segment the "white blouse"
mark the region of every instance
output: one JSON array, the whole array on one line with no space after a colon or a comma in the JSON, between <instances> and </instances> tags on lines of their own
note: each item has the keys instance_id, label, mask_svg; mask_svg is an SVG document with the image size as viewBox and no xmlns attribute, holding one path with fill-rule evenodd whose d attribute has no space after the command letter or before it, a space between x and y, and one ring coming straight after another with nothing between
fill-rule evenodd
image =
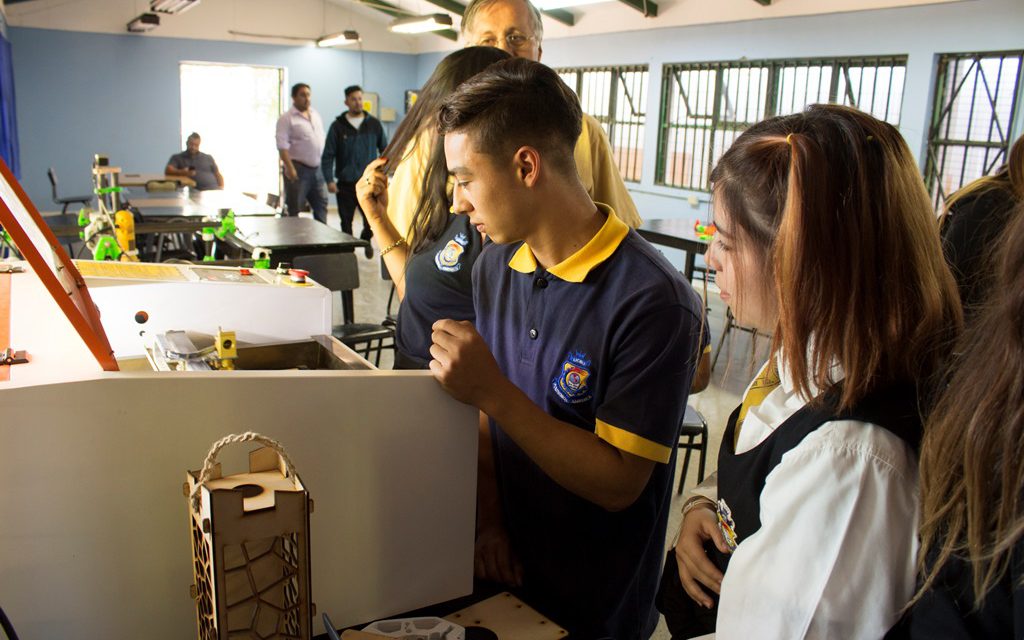
<instances>
[{"instance_id":1,"label":"white blouse","mask_svg":"<svg viewBox=\"0 0 1024 640\"><path fill-rule=\"evenodd\" d=\"M901 438L874 424L845 420L825 423L786 454L767 477L760 501L761 529L741 542L731 559L722 584L716 631L717 638L813 638L880 639L895 621L914 590L918 515L917 456ZM780 383L759 406L749 409L741 430L736 453L744 453L758 445L808 401L797 393L787 370L780 365ZM690 493L717 499L717 473Z\"/></svg>"}]
</instances>

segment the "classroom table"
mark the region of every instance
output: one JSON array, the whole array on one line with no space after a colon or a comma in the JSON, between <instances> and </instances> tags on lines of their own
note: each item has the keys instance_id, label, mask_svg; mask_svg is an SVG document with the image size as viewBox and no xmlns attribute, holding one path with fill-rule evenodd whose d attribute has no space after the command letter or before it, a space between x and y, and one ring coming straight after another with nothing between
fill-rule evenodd
<instances>
[{"instance_id":1,"label":"classroom table","mask_svg":"<svg viewBox=\"0 0 1024 640\"><path fill-rule=\"evenodd\" d=\"M332 253L351 253L354 249L368 246L368 241L357 238L311 218L301 217L245 217L236 218L236 231L226 236L225 241L248 257L258 247L270 249L273 267L282 262L293 263L296 257ZM354 322L354 303L352 291L341 291L343 317L346 324Z\"/></svg>"},{"instance_id":2,"label":"classroom table","mask_svg":"<svg viewBox=\"0 0 1024 640\"><path fill-rule=\"evenodd\" d=\"M179 187L194 187L196 183L192 178L186 176L162 174L158 173L119 173L118 185L124 187L145 187L147 183L152 181L161 182L167 182L172 181L177 183Z\"/></svg>"},{"instance_id":3,"label":"classroom table","mask_svg":"<svg viewBox=\"0 0 1024 640\"><path fill-rule=\"evenodd\" d=\"M686 255L683 273L688 281L692 281L695 265L695 258L697 254L705 254L710 243L706 240L702 240L693 228L698 219L685 217L682 218L646 220L637 230L640 235L653 244L657 244L684 251Z\"/></svg>"},{"instance_id":4,"label":"classroom table","mask_svg":"<svg viewBox=\"0 0 1024 640\"><path fill-rule=\"evenodd\" d=\"M162 192L150 192L131 190L122 195L122 200L137 208L145 218L201 218L205 217L219 219L226 210L233 210L236 216L273 216L279 214L275 209L241 192L226 190L209 190L201 191L190 189L186 191Z\"/></svg>"}]
</instances>

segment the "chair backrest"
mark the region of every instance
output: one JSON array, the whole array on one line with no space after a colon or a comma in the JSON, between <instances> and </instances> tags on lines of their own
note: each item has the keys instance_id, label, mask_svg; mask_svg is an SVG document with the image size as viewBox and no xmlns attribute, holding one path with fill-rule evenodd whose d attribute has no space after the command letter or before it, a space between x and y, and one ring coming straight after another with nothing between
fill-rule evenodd
<instances>
[{"instance_id":1,"label":"chair backrest","mask_svg":"<svg viewBox=\"0 0 1024 640\"><path fill-rule=\"evenodd\" d=\"M57 201L58 196L57 193L57 178L53 167L49 167L47 172L49 180L51 184L52 194L54 201Z\"/></svg>"},{"instance_id":2,"label":"chair backrest","mask_svg":"<svg viewBox=\"0 0 1024 640\"><path fill-rule=\"evenodd\" d=\"M293 267L309 271L311 278L322 285L333 291L349 291L359 288L359 277L358 262L354 253L334 253L330 254L299 256L293 260Z\"/></svg>"}]
</instances>

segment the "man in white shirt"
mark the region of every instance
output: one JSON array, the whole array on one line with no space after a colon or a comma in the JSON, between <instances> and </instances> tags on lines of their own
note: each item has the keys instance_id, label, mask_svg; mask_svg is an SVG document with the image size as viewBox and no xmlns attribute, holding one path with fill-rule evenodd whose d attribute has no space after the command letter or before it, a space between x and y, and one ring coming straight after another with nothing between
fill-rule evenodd
<instances>
[{"instance_id":1,"label":"man in white shirt","mask_svg":"<svg viewBox=\"0 0 1024 640\"><path fill-rule=\"evenodd\" d=\"M319 169L325 136L321 117L311 104L311 90L308 84L298 83L291 88L293 106L279 118L276 128L276 142L283 168L288 216L296 216L307 200L317 221L326 222L327 201L324 192L324 181Z\"/></svg>"}]
</instances>

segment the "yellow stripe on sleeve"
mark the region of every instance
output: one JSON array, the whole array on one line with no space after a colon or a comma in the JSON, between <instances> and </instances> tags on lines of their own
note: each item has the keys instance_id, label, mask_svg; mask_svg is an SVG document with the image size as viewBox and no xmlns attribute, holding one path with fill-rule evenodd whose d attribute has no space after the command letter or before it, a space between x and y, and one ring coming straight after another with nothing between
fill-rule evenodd
<instances>
[{"instance_id":1,"label":"yellow stripe on sleeve","mask_svg":"<svg viewBox=\"0 0 1024 640\"><path fill-rule=\"evenodd\" d=\"M596 435L618 449L655 462L666 464L670 461L672 449L628 431L611 425L600 420L596 420Z\"/></svg>"}]
</instances>

